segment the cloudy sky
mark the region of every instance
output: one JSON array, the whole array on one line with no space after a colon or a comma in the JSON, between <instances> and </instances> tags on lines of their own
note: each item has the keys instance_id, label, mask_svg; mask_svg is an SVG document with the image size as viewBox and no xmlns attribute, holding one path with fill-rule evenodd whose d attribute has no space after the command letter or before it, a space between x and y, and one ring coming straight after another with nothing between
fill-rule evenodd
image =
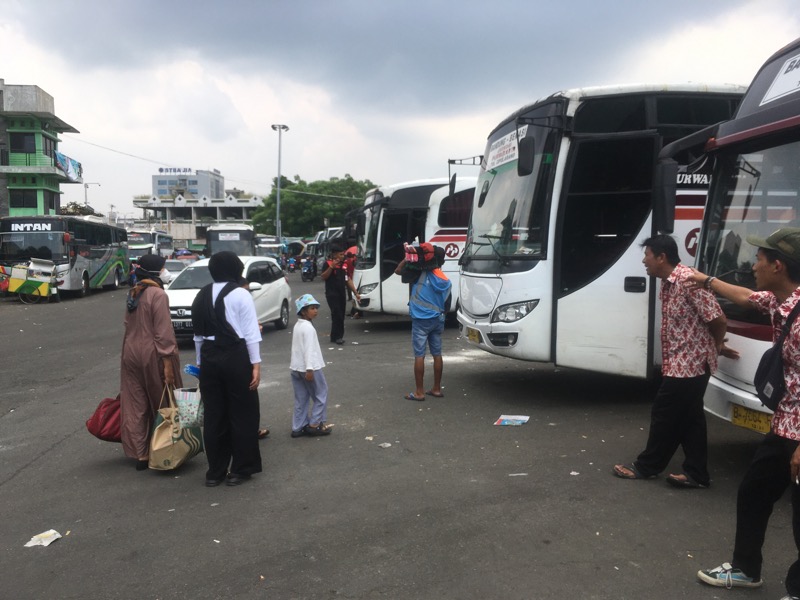
<instances>
[{"instance_id":1,"label":"cloudy sky","mask_svg":"<svg viewBox=\"0 0 800 600\"><path fill-rule=\"evenodd\" d=\"M8 84L37 85L55 98L56 115L81 132L63 135L59 150L83 163L85 181L102 184L88 187L89 204L105 213L113 203L119 213L133 213L132 196L151 193L151 177L160 166L221 170L227 186L267 195L277 173L278 139L270 124L287 124L291 130L283 134L282 174L312 180L348 175L382 184L447 175L447 159L482 154L487 133L515 109L561 89L617 83L699 82L749 84L757 69L771 54L800 35L800 23L795 0L673 0L667 3L642 0L547 0L403 0L190 0L0 0L0 77ZM84 200L83 185L63 185L63 202Z\"/></svg>"}]
</instances>

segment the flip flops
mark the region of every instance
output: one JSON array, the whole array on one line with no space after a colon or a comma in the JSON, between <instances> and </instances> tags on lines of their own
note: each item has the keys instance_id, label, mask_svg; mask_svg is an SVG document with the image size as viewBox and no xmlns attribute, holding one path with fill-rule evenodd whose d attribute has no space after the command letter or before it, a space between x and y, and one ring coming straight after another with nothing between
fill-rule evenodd
<instances>
[{"instance_id":1,"label":"flip flops","mask_svg":"<svg viewBox=\"0 0 800 600\"><path fill-rule=\"evenodd\" d=\"M437 398L444 398L444 396L443 392L435 392L432 390L428 390L427 392L426 390L426 395Z\"/></svg>"},{"instance_id":2,"label":"flip flops","mask_svg":"<svg viewBox=\"0 0 800 600\"><path fill-rule=\"evenodd\" d=\"M409 400L418 401L420 402L425 400L425 397L417 397L413 392L404 396L405 399Z\"/></svg>"},{"instance_id":3,"label":"flip flops","mask_svg":"<svg viewBox=\"0 0 800 600\"><path fill-rule=\"evenodd\" d=\"M708 487L708 485L703 485L684 473L683 473L677 475L671 474L666 477L666 482L674 487L686 489L704 489Z\"/></svg>"},{"instance_id":4,"label":"flip flops","mask_svg":"<svg viewBox=\"0 0 800 600\"><path fill-rule=\"evenodd\" d=\"M618 477L624 479L636 480L637 479L651 479L655 477L655 475L648 476L644 475L636 468L635 464L631 463L632 464L618 464L613 467L613 474Z\"/></svg>"}]
</instances>

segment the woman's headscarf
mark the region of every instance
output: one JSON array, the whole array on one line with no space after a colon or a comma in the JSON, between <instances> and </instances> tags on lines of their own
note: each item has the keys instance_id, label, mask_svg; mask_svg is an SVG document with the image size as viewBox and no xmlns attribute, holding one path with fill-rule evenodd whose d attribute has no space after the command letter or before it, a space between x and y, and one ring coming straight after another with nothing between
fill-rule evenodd
<instances>
[{"instance_id":1,"label":"woman's headscarf","mask_svg":"<svg viewBox=\"0 0 800 600\"><path fill-rule=\"evenodd\" d=\"M224 251L216 253L210 258L208 266L210 274L215 282L232 282L237 283L241 277L244 267L243 263L236 254L230 251Z\"/></svg>"},{"instance_id":2,"label":"woman's headscarf","mask_svg":"<svg viewBox=\"0 0 800 600\"><path fill-rule=\"evenodd\" d=\"M137 282L135 286L129 290L126 303L128 312L133 312L138 307L140 298L142 294L147 288L151 286L163 288L163 284L160 279L159 274L163 268L166 260L163 256L148 254L139 258L137 267L135 271Z\"/></svg>"}]
</instances>

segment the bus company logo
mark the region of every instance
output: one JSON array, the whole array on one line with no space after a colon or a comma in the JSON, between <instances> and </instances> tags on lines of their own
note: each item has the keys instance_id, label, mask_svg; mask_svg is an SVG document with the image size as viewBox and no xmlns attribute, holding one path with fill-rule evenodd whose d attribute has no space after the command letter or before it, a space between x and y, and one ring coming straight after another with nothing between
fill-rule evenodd
<instances>
[{"instance_id":1,"label":"bus company logo","mask_svg":"<svg viewBox=\"0 0 800 600\"><path fill-rule=\"evenodd\" d=\"M179 317L185 317L187 312L185 309L177 309L176 314Z\"/></svg>"},{"instance_id":2,"label":"bus company logo","mask_svg":"<svg viewBox=\"0 0 800 600\"><path fill-rule=\"evenodd\" d=\"M457 244L453 243L449 243L445 248L445 255L449 258L455 258L459 256L460 250Z\"/></svg>"},{"instance_id":3,"label":"bus company logo","mask_svg":"<svg viewBox=\"0 0 800 600\"><path fill-rule=\"evenodd\" d=\"M679 173L677 177L677 185L691 185L708 186L710 183L709 175L704 173Z\"/></svg>"},{"instance_id":4,"label":"bus company logo","mask_svg":"<svg viewBox=\"0 0 800 600\"><path fill-rule=\"evenodd\" d=\"M11 223L11 232L18 231L22 232L33 231L52 231L52 223Z\"/></svg>"},{"instance_id":5,"label":"bus company logo","mask_svg":"<svg viewBox=\"0 0 800 600\"><path fill-rule=\"evenodd\" d=\"M695 257L697 249L700 229L698 228L693 228L687 235L685 239L685 247L687 252L691 257Z\"/></svg>"}]
</instances>

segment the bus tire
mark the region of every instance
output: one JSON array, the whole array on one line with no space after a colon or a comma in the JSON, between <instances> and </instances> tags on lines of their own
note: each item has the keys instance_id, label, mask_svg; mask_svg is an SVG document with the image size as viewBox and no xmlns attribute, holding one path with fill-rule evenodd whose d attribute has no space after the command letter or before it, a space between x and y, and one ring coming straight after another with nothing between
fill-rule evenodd
<instances>
[{"instance_id":1,"label":"bus tire","mask_svg":"<svg viewBox=\"0 0 800 600\"><path fill-rule=\"evenodd\" d=\"M287 328L289 323L289 307L287 301L284 300L282 304L280 313L280 317L274 321L275 328L278 330L282 330Z\"/></svg>"},{"instance_id":2,"label":"bus tire","mask_svg":"<svg viewBox=\"0 0 800 600\"><path fill-rule=\"evenodd\" d=\"M113 280L111 284L104 286L106 289L110 289L115 290L119 289L121 284L121 274L119 268L115 268L113 276Z\"/></svg>"},{"instance_id":3,"label":"bus tire","mask_svg":"<svg viewBox=\"0 0 800 600\"><path fill-rule=\"evenodd\" d=\"M90 286L88 274L84 272L81 279L81 287L78 291L78 296L82 298L87 296L90 291Z\"/></svg>"}]
</instances>

